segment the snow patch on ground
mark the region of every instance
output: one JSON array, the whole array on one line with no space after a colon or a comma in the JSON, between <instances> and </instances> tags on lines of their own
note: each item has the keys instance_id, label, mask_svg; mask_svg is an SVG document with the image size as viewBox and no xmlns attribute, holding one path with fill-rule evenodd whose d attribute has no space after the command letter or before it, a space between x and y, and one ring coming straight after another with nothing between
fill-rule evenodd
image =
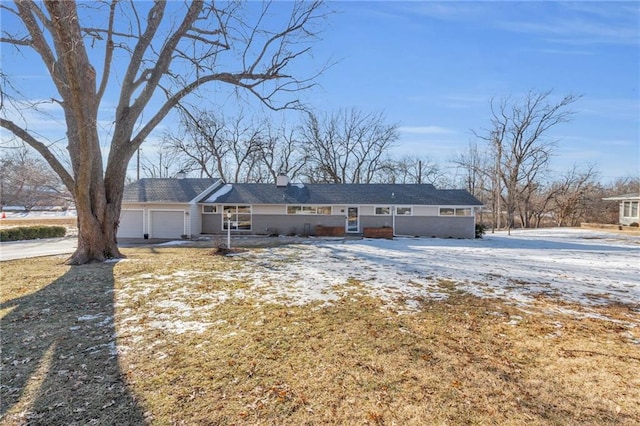
<instances>
[{"instance_id":1,"label":"snow patch on ground","mask_svg":"<svg viewBox=\"0 0 640 426\"><path fill-rule=\"evenodd\" d=\"M323 242L312 245L299 245L246 252L238 255L249 264L241 270L219 275L224 279L250 281L255 289L277 299L287 298L291 304L305 304L316 300L329 301L340 297L333 287L347 284L351 280L358 280L370 294L391 302L400 298L425 298L440 299L447 296L442 290L443 282L453 282L457 288L481 297L503 297L523 303L531 302L534 296L542 294L585 305L604 304L612 302L635 304L640 303L640 238L572 229L513 231L511 236L501 233L491 234L483 239L465 240L413 238L397 238L393 240L362 240L338 242Z\"/></svg>"},{"instance_id":2,"label":"snow patch on ground","mask_svg":"<svg viewBox=\"0 0 640 426\"><path fill-rule=\"evenodd\" d=\"M216 278L249 286L245 293L264 301L280 303L284 305L327 304L354 292L381 298L390 307L400 313L410 313L420 309L420 300L444 300L452 289L462 290L481 297L499 297L520 305L524 312L539 294L585 306L585 312L564 312L584 316L595 316L587 311L590 306L618 303L640 306L640 237L587 230L555 229L512 231L511 235L500 232L475 240L412 238L397 238L393 240L313 240L309 243L252 250L230 257L228 262L241 262L240 269L219 273ZM245 298L243 290L199 290L195 294L193 286L204 273L196 271L179 271L173 274L162 276L147 274L130 278L137 283L132 289L125 285L119 295L120 303L125 299L142 300L157 286L172 287L165 299L146 312L152 327L174 333L199 332L214 325L196 320L200 313L213 311L217 305L233 298ZM125 310L124 323L135 320L143 313ZM508 323L516 327L522 318L510 317ZM638 322L631 321L632 329Z\"/></svg>"},{"instance_id":3,"label":"snow patch on ground","mask_svg":"<svg viewBox=\"0 0 640 426\"><path fill-rule=\"evenodd\" d=\"M176 246L185 245L190 243L193 241L187 240L174 240L166 242L155 244L157 246Z\"/></svg>"}]
</instances>

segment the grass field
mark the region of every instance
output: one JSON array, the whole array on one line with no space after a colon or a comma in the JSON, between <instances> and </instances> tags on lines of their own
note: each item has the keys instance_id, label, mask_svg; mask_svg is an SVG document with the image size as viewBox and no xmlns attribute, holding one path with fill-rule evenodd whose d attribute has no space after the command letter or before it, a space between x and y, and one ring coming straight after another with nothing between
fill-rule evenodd
<instances>
[{"instance_id":1,"label":"grass field","mask_svg":"<svg viewBox=\"0 0 640 426\"><path fill-rule=\"evenodd\" d=\"M330 289L332 297L297 305L269 292L270 283L251 284L242 273L258 267L260 248L249 248L249 256L225 257L212 255L211 248L151 247L124 250L128 260L69 268L60 256L1 263L2 381L0 385L2 424L200 424L205 425L257 424L273 425L330 424L640 424L640 341L636 338L640 315L637 305L614 303L589 308L589 315L576 316L585 307L540 295L525 307L505 298L478 298L462 291L455 281L436 279L432 284L440 297L416 299L410 314L398 308L404 303L400 294L394 305L365 291L366 282L353 278L335 283ZM287 250L278 262L287 263L296 251ZM277 269L279 263L272 261L266 268Z\"/></svg>"},{"instance_id":2,"label":"grass field","mask_svg":"<svg viewBox=\"0 0 640 426\"><path fill-rule=\"evenodd\" d=\"M6 218L0 219L0 229L4 228L20 226L57 226L55 225L64 226L71 228L75 228L77 225L77 219L74 217L55 217L47 218L36 217L32 218Z\"/></svg>"}]
</instances>

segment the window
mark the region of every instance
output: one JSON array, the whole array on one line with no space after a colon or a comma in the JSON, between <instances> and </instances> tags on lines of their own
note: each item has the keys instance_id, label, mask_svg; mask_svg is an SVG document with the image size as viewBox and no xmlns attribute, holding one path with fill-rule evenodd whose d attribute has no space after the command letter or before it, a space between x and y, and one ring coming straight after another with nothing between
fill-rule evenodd
<instances>
[{"instance_id":1,"label":"window","mask_svg":"<svg viewBox=\"0 0 640 426\"><path fill-rule=\"evenodd\" d=\"M634 218L638 217L638 206L639 202L637 201L625 201L623 204L623 217L627 217Z\"/></svg>"},{"instance_id":2,"label":"window","mask_svg":"<svg viewBox=\"0 0 640 426\"><path fill-rule=\"evenodd\" d=\"M389 207L375 207L375 215L390 215L391 213L391 208Z\"/></svg>"},{"instance_id":3,"label":"window","mask_svg":"<svg viewBox=\"0 0 640 426\"><path fill-rule=\"evenodd\" d=\"M231 213L230 221L231 225L231 230L251 230L252 221L251 212L251 206L234 206L224 205L223 210L224 214L222 214L222 229L227 231L227 226L229 222L229 218L227 217L227 213Z\"/></svg>"},{"instance_id":4,"label":"window","mask_svg":"<svg viewBox=\"0 0 640 426\"><path fill-rule=\"evenodd\" d=\"M213 205L203 205L202 208L202 213L205 214L213 214L217 213L217 206Z\"/></svg>"},{"instance_id":5,"label":"window","mask_svg":"<svg viewBox=\"0 0 640 426\"><path fill-rule=\"evenodd\" d=\"M331 215L331 206L287 206L287 214L291 214L318 215Z\"/></svg>"},{"instance_id":6,"label":"window","mask_svg":"<svg viewBox=\"0 0 640 426\"><path fill-rule=\"evenodd\" d=\"M396 207L396 215L412 215L412 207Z\"/></svg>"},{"instance_id":7,"label":"window","mask_svg":"<svg viewBox=\"0 0 640 426\"><path fill-rule=\"evenodd\" d=\"M440 216L472 216L472 208L440 208Z\"/></svg>"}]
</instances>

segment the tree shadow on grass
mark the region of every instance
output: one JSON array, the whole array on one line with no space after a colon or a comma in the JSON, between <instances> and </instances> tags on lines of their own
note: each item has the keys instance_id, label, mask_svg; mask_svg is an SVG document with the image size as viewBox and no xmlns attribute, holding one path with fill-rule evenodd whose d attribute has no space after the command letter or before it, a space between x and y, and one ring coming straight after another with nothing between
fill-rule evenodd
<instances>
[{"instance_id":1,"label":"tree shadow on grass","mask_svg":"<svg viewBox=\"0 0 640 426\"><path fill-rule=\"evenodd\" d=\"M136 425L145 424L143 412L129 392L119 367L114 320L114 291L113 262L72 267L65 274L37 292L5 302L0 308L10 310L0 321L2 357L2 376L0 382L0 418L8 424L103 424Z\"/></svg>"}]
</instances>

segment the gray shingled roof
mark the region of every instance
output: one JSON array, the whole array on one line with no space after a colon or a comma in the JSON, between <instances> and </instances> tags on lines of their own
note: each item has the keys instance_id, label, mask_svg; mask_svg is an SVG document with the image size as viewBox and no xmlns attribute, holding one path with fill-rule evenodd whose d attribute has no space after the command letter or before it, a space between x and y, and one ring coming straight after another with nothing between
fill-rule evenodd
<instances>
[{"instance_id":1,"label":"gray shingled roof","mask_svg":"<svg viewBox=\"0 0 640 426\"><path fill-rule=\"evenodd\" d=\"M130 184L126 185L124 189L123 202L166 202L179 203L188 202L203 194L206 190L220 180L211 178L204 179L192 178L176 179L178 178L150 178L139 180Z\"/></svg>"},{"instance_id":2,"label":"gray shingled roof","mask_svg":"<svg viewBox=\"0 0 640 426\"><path fill-rule=\"evenodd\" d=\"M291 184L285 187L278 187L273 184L234 184L226 185L209 196L203 198L201 202L212 203L241 204L298 204L317 205L358 204L373 205L377 204L388 205L450 205L479 206L483 204L465 190L439 190L429 184L333 184Z\"/></svg>"}]
</instances>

